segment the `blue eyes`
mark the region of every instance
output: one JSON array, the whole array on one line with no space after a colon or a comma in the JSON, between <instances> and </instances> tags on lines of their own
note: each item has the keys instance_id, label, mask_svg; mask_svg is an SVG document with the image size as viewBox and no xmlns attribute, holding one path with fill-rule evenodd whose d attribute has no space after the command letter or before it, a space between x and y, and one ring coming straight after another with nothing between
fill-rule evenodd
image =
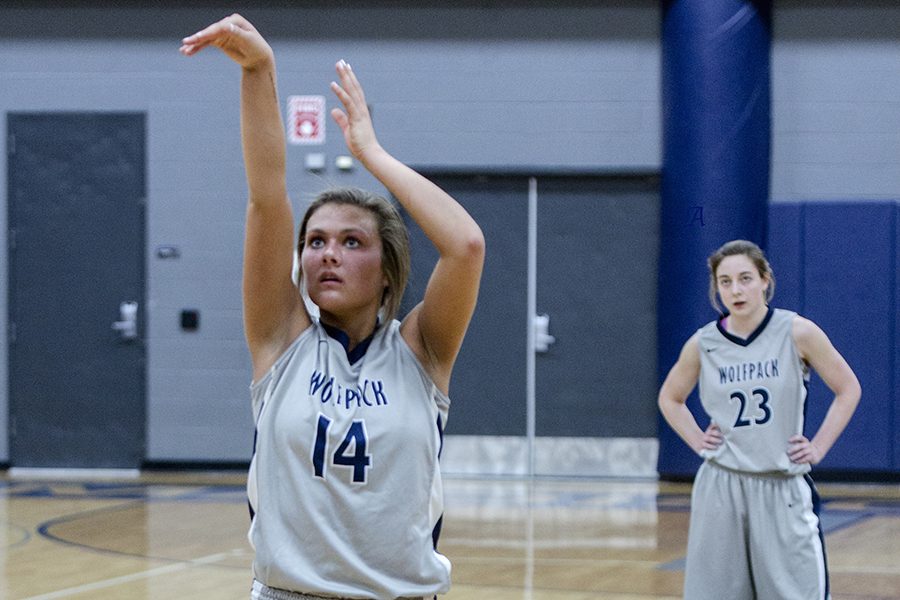
<instances>
[{"instance_id":1,"label":"blue eyes","mask_svg":"<svg viewBox=\"0 0 900 600\"><path fill-rule=\"evenodd\" d=\"M362 246L361 241L354 237L348 237L342 242L345 247L352 249L358 248ZM314 249L321 249L325 247L325 240L322 238L313 238L307 242L307 247Z\"/></svg>"}]
</instances>

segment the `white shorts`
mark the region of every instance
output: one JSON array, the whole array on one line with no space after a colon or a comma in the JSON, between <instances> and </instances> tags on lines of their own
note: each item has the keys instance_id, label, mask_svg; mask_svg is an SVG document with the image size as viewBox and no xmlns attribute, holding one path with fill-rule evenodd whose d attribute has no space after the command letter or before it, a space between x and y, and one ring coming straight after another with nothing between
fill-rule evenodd
<instances>
[{"instance_id":1,"label":"white shorts","mask_svg":"<svg viewBox=\"0 0 900 600\"><path fill-rule=\"evenodd\" d=\"M818 515L819 498L809 475L783 476L732 471L705 460L698 471L693 484L684 591L684 600L828 600L830 596L823 535Z\"/></svg>"}]
</instances>

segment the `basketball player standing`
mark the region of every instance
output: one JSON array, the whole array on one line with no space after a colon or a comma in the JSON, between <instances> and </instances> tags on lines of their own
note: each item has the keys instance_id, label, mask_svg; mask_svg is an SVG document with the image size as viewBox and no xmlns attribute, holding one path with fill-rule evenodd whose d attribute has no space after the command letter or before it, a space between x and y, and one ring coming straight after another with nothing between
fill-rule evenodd
<instances>
[{"instance_id":1,"label":"basketball player standing","mask_svg":"<svg viewBox=\"0 0 900 600\"><path fill-rule=\"evenodd\" d=\"M819 498L808 473L812 465L819 463L845 428L857 406L862 391L852 370L818 325L792 312L767 306L774 290L774 275L761 249L751 242L736 240L723 245L709 259L711 300L717 309L716 294L724 305L725 315L698 330L686 343L659 392L659 406L667 421L686 443L705 459L695 478L692 494L684 593L685 600L825 600L830 599L824 541L818 516ZM810 440L803 433L810 367L816 371L835 396L821 426ZM684 402L698 382L701 402L711 421L706 431L701 430Z\"/></svg>"}]
</instances>

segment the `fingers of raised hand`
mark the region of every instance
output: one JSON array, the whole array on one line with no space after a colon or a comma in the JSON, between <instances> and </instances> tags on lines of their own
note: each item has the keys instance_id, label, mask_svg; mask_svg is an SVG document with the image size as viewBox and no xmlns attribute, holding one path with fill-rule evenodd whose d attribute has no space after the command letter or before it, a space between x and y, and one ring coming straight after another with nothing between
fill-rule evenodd
<instances>
[{"instance_id":1,"label":"fingers of raised hand","mask_svg":"<svg viewBox=\"0 0 900 600\"><path fill-rule=\"evenodd\" d=\"M183 52L192 53L210 44L223 35L227 35L233 26L227 19L223 20L213 24L189 36L183 38L181 48Z\"/></svg>"},{"instance_id":2,"label":"fingers of raised hand","mask_svg":"<svg viewBox=\"0 0 900 600\"><path fill-rule=\"evenodd\" d=\"M183 38L180 50L183 54L191 55L211 44L223 46L232 38L246 31L253 31L253 27L248 21L238 14L233 14L187 37Z\"/></svg>"},{"instance_id":3,"label":"fingers of raised hand","mask_svg":"<svg viewBox=\"0 0 900 600\"><path fill-rule=\"evenodd\" d=\"M362 88L352 69L348 63L342 59L336 65L336 70L340 80L340 88L345 95L338 94L342 101L346 105L351 104L353 108L364 109L366 105Z\"/></svg>"},{"instance_id":4,"label":"fingers of raised hand","mask_svg":"<svg viewBox=\"0 0 900 600\"><path fill-rule=\"evenodd\" d=\"M349 75L351 72L350 65L344 59L340 59L335 65L335 69L342 84L345 85L349 82Z\"/></svg>"},{"instance_id":5,"label":"fingers of raised hand","mask_svg":"<svg viewBox=\"0 0 900 600\"><path fill-rule=\"evenodd\" d=\"M345 90L341 86L341 85L335 82L331 82L330 87L335 94L345 107L351 102L349 96Z\"/></svg>"},{"instance_id":6,"label":"fingers of raised hand","mask_svg":"<svg viewBox=\"0 0 900 600\"><path fill-rule=\"evenodd\" d=\"M346 114L338 108L331 109L331 115L334 120L342 130L346 130L348 123L348 119Z\"/></svg>"}]
</instances>

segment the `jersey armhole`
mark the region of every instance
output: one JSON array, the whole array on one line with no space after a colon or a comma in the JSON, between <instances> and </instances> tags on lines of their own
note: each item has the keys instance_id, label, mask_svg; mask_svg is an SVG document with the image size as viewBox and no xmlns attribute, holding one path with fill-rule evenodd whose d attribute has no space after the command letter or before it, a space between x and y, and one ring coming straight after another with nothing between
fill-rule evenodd
<instances>
[{"instance_id":1,"label":"jersey armhole","mask_svg":"<svg viewBox=\"0 0 900 600\"><path fill-rule=\"evenodd\" d=\"M390 326L397 329L390 334L395 335L399 338L402 351L406 353L411 359L415 365L423 381L431 390L431 395L434 399L437 405L445 409L449 407L451 401L448 394L444 394L435 383L412 349L399 330L400 322L395 320Z\"/></svg>"}]
</instances>

